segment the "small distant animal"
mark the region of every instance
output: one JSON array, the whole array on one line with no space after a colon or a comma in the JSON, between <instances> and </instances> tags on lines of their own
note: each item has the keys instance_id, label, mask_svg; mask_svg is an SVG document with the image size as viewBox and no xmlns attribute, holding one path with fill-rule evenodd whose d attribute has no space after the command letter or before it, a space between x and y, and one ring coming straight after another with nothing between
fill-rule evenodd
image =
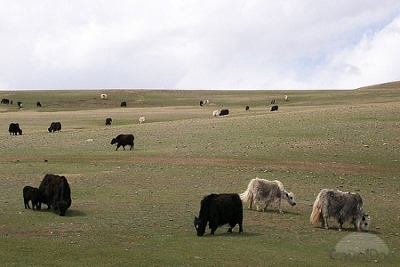
<instances>
[{"instance_id":1,"label":"small distant animal","mask_svg":"<svg viewBox=\"0 0 400 267\"><path fill-rule=\"evenodd\" d=\"M204 103L203 100L200 100L199 103L200 106L203 106Z\"/></svg>"},{"instance_id":2,"label":"small distant animal","mask_svg":"<svg viewBox=\"0 0 400 267\"><path fill-rule=\"evenodd\" d=\"M17 104L19 108L22 108L22 102L20 101L18 101Z\"/></svg>"},{"instance_id":3,"label":"small distant animal","mask_svg":"<svg viewBox=\"0 0 400 267\"><path fill-rule=\"evenodd\" d=\"M129 145L131 151L134 147L134 135L132 134L119 134L117 137L112 139L111 141L111 145L116 144L117 144L116 150L118 150L118 149L121 145L125 151L125 146Z\"/></svg>"},{"instance_id":4,"label":"small distant animal","mask_svg":"<svg viewBox=\"0 0 400 267\"><path fill-rule=\"evenodd\" d=\"M270 103L273 104L275 104L275 99L272 99Z\"/></svg>"},{"instance_id":5,"label":"small distant animal","mask_svg":"<svg viewBox=\"0 0 400 267\"><path fill-rule=\"evenodd\" d=\"M246 111L249 111L250 109L249 105L248 107L247 105L245 108Z\"/></svg>"},{"instance_id":6,"label":"small distant animal","mask_svg":"<svg viewBox=\"0 0 400 267\"><path fill-rule=\"evenodd\" d=\"M30 186L25 186L23 189L23 196L25 209L30 209L29 202L30 200L32 205L32 210L39 209L41 209L41 197L40 190L37 188Z\"/></svg>"},{"instance_id":7,"label":"small distant animal","mask_svg":"<svg viewBox=\"0 0 400 267\"><path fill-rule=\"evenodd\" d=\"M61 123L59 122L52 122L49 128L48 127L48 131L51 133L52 132L60 131L61 129Z\"/></svg>"},{"instance_id":8,"label":"small distant animal","mask_svg":"<svg viewBox=\"0 0 400 267\"><path fill-rule=\"evenodd\" d=\"M224 116L229 114L229 110L227 109L221 109L219 113L219 116Z\"/></svg>"},{"instance_id":9,"label":"small distant animal","mask_svg":"<svg viewBox=\"0 0 400 267\"><path fill-rule=\"evenodd\" d=\"M4 97L1 101L1 104L10 104L10 100L5 98Z\"/></svg>"},{"instance_id":10,"label":"small distant animal","mask_svg":"<svg viewBox=\"0 0 400 267\"><path fill-rule=\"evenodd\" d=\"M105 100L106 99L108 98L107 94L101 94L101 99Z\"/></svg>"},{"instance_id":11,"label":"small distant animal","mask_svg":"<svg viewBox=\"0 0 400 267\"><path fill-rule=\"evenodd\" d=\"M285 95L284 100L287 101L289 100L288 95Z\"/></svg>"},{"instance_id":12,"label":"small distant animal","mask_svg":"<svg viewBox=\"0 0 400 267\"><path fill-rule=\"evenodd\" d=\"M243 233L243 205L241 200L238 194L234 193L228 194L211 194L203 198L200 209L199 213L199 217L195 217L194 221L194 225L197 232L197 236L204 236L207 225L208 224L211 231L210 235L214 235L215 232L218 227L227 224L229 224L228 232L231 233L233 228L238 224L239 226L239 233Z\"/></svg>"},{"instance_id":13,"label":"small distant animal","mask_svg":"<svg viewBox=\"0 0 400 267\"><path fill-rule=\"evenodd\" d=\"M281 206L281 200L286 199L290 205L295 206L296 204L295 198L293 193L285 190L282 183L278 180L270 181L265 179L255 178L250 181L246 190L246 191L239 195L243 202L249 202L249 209L252 209L252 203L256 204L257 211L266 211L268 206L274 201L277 205L279 213L283 213Z\"/></svg>"},{"instance_id":14,"label":"small distant animal","mask_svg":"<svg viewBox=\"0 0 400 267\"><path fill-rule=\"evenodd\" d=\"M214 110L213 112L213 116L217 116L219 114L219 110Z\"/></svg>"},{"instance_id":15,"label":"small distant animal","mask_svg":"<svg viewBox=\"0 0 400 267\"><path fill-rule=\"evenodd\" d=\"M72 202L71 195L71 190L67 180L65 176L62 176L54 174L46 174L41 183L39 187L42 202L48 206L48 209L52 209L54 211L58 211L60 216L65 216L67 209L71 206Z\"/></svg>"},{"instance_id":16,"label":"small distant animal","mask_svg":"<svg viewBox=\"0 0 400 267\"><path fill-rule=\"evenodd\" d=\"M139 123L144 123L146 121L144 116L142 114L141 117L139 119Z\"/></svg>"},{"instance_id":17,"label":"small distant animal","mask_svg":"<svg viewBox=\"0 0 400 267\"><path fill-rule=\"evenodd\" d=\"M41 102L38 101L36 104L37 104L37 107L42 107Z\"/></svg>"},{"instance_id":18,"label":"small distant animal","mask_svg":"<svg viewBox=\"0 0 400 267\"><path fill-rule=\"evenodd\" d=\"M363 207L363 202L361 197L358 193L344 192L338 190L326 189L322 189L317 196L313 206L312 212L310 216L310 222L313 224L317 224L318 222L322 222L322 227L329 230L328 219L331 217L335 218L339 224L339 232L343 229L343 223L350 220L357 231L362 231L367 232L369 229L371 217L365 213Z\"/></svg>"},{"instance_id":19,"label":"small distant animal","mask_svg":"<svg viewBox=\"0 0 400 267\"><path fill-rule=\"evenodd\" d=\"M107 125L111 125L112 121L112 118L106 118L106 120L105 124Z\"/></svg>"},{"instance_id":20,"label":"small distant animal","mask_svg":"<svg viewBox=\"0 0 400 267\"><path fill-rule=\"evenodd\" d=\"M10 135L22 135L22 130L20 128L19 123L11 123L9 126L9 131Z\"/></svg>"},{"instance_id":21,"label":"small distant animal","mask_svg":"<svg viewBox=\"0 0 400 267\"><path fill-rule=\"evenodd\" d=\"M271 111L277 111L278 110L278 106L276 105L275 105L271 107Z\"/></svg>"},{"instance_id":22,"label":"small distant animal","mask_svg":"<svg viewBox=\"0 0 400 267\"><path fill-rule=\"evenodd\" d=\"M126 107L127 105L128 104L124 101L122 102L121 102L120 106L122 107Z\"/></svg>"}]
</instances>

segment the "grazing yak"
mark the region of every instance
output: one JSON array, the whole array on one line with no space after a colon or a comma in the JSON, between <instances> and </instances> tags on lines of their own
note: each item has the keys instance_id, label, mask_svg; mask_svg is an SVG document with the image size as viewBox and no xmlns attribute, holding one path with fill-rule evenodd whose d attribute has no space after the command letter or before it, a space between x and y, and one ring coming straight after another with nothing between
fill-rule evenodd
<instances>
[{"instance_id":1,"label":"grazing yak","mask_svg":"<svg viewBox=\"0 0 400 267\"><path fill-rule=\"evenodd\" d=\"M246 190L246 191L239 195L243 202L249 202L249 209L253 209L252 208L253 201L256 205L257 211L265 211L270 203L276 202L279 213L283 213L281 206L281 198L286 199L290 205L295 206L296 202L293 193L285 190L282 183L277 180L273 181L269 181L265 179L255 178L250 181ZM260 210L260 204L262 208Z\"/></svg>"},{"instance_id":2,"label":"grazing yak","mask_svg":"<svg viewBox=\"0 0 400 267\"><path fill-rule=\"evenodd\" d=\"M32 210L39 209L41 208L41 197L40 190L31 186L25 186L23 189L23 196L25 209L30 209L29 202L30 200L32 205Z\"/></svg>"},{"instance_id":3,"label":"grazing yak","mask_svg":"<svg viewBox=\"0 0 400 267\"><path fill-rule=\"evenodd\" d=\"M139 119L139 123L144 123L146 120L144 116L142 114Z\"/></svg>"},{"instance_id":4,"label":"grazing yak","mask_svg":"<svg viewBox=\"0 0 400 267\"><path fill-rule=\"evenodd\" d=\"M225 224L229 224L228 232L232 233L232 228L234 228L238 223L239 227L239 233L243 232L243 205L241 200L238 194L233 193L229 194L211 194L203 198L201 202L201 207L199 213L199 217L195 217L194 221L194 225L197 232L197 236L203 236L205 232L207 224L207 222L211 231L210 235L213 235L217 228Z\"/></svg>"},{"instance_id":5,"label":"grazing yak","mask_svg":"<svg viewBox=\"0 0 400 267\"><path fill-rule=\"evenodd\" d=\"M216 115L220 116L224 116L229 114L229 110L227 109L222 109L220 110L214 110L213 112L213 116L218 116Z\"/></svg>"},{"instance_id":6,"label":"grazing yak","mask_svg":"<svg viewBox=\"0 0 400 267\"><path fill-rule=\"evenodd\" d=\"M17 104L19 108L22 108L22 102L20 101L18 101Z\"/></svg>"},{"instance_id":7,"label":"grazing yak","mask_svg":"<svg viewBox=\"0 0 400 267\"><path fill-rule=\"evenodd\" d=\"M106 120L105 124L107 125L111 125L112 121L112 118L106 118Z\"/></svg>"},{"instance_id":8,"label":"grazing yak","mask_svg":"<svg viewBox=\"0 0 400 267\"><path fill-rule=\"evenodd\" d=\"M19 123L11 123L9 126L9 131L10 135L22 135L22 130L20 128Z\"/></svg>"},{"instance_id":9,"label":"grazing yak","mask_svg":"<svg viewBox=\"0 0 400 267\"><path fill-rule=\"evenodd\" d=\"M125 146L128 145L130 146L130 150L132 150L134 147L134 135L132 134L119 134L117 137L112 139L111 141L111 145L116 144L117 144L117 146L116 150L118 150L118 149L121 145L125 151Z\"/></svg>"},{"instance_id":10,"label":"grazing yak","mask_svg":"<svg viewBox=\"0 0 400 267\"><path fill-rule=\"evenodd\" d=\"M310 218L310 223L315 224L321 221L324 228L329 230L328 222L328 218L333 217L339 222L339 232L343 229L344 222L351 220L352 223L357 231L362 231L367 232L370 224L370 216L364 213L363 206L363 202L361 197L358 193L344 192L338 190L322 189L316 198Z\"/></svg>"},{"instance_id":11,"label":"grazing yak","mask_svg":"<svg viewBox=\"0 0 400 267\"><path fill-rule=\"evenodd\" d=\"M49 128L48 127L48 131L51 133L52 132L60 131L61 129L61 123L59 122L52 122Z\"/></svg>"},{"instance_id":12,"label":"grazing yak","mask_svg":"<svg viewBox=\"0 0 400 267\"><path fill-rule=\"evenodd\" d=\"M5 98L4 97L1 101L1 104L10 104L10 100Z\"/></svg>"},{"instance_id":13,"label":"grazing yak","mask_svg":"<svg viewBox=\"0 0 400 267\"><path fill-rule=\"evenodd\" d=\"M67 180L65 176L63 176L52 174L46 174L41 183L39 187L40 192L41 196L41 202L47 205L48 209L52 209L54 211L59 211L59 216L64 216L67 210L71 205L72 201L71 196L71 190Z\"/></svg>"},{"instance_id":14,"label":"grazing yak","mask_svg":"<svg viewBox=\"0 0 400 267\"><path fill-rule=\"evenodd\" d=\"M42 107L41 102L37 101L39 102L36 103L37 107Z\"/></svg>"},{"instance_id":15,"label":"grazing yak","mask_svg":"<svg viewBox=\"0 0 400 267\"><path fill-rule=\"evenodd\" d=\"M249 111L250 109L251 108L247 105L245 108L245 111Z\"/></svg>"},{"instance_id":16,"label":"grazing yak","mask_svg":"<svg viewBox=\"0 0 400 267\"><path fill-rule=\"evenodd\" d=\"M123 101L124 102L121 102L120 106L122 107L126 107L127 106L127 102Z\"/></svg>"},{"instance_id":17,"label":"grazing yak","mask_svg":"<svg viewBox=\"0 0 400 267\"><path fill-rule=\"evenodd\" d=\"M101 99L105 100L106 99L108 98L107 94L101 94Z\"/></svg>"},{"instance_id":18,"label":"grazing yak","mask_svg":"<svg viewBox=\"0 0 400 267\"><path fill-rule=\"evenodd\" d=\"M276 105L275 105L271 107L271 111L277 111L278 110L278 106Z\"/></svg>"}]
</instances>

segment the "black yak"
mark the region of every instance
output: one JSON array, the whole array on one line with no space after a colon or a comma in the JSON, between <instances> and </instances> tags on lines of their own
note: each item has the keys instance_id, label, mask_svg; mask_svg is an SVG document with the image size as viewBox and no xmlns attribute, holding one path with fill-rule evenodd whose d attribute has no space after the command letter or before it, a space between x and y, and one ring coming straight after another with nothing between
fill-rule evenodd
<instances>
[{"instance_id":1,"label":"black yak","mask_svg":"<svg viewBox=\"0 0 400 267\"><path fill-rule=\"evenodd\" d=\"M25 209L30 209L29 202L30 200L32 205L32 210L39 209L41 209L41 197L40 190L31 186L25 186L23 189L23 196Z\"/></svg>"},{"instance_id":2,"label":"black yak","mask_svg":"<svg viewBox=\"0 0 400 267\"><path fill-rule=\"evenodd\" d=\"M111 145L116 144L117 144L117 146L116 150L118 150L118 149L121 145L125 151L125 146L128 145L130 146L130 150L132 150L134 147L134 135L132 134L121 134L111 140Z\"/></svg>"},{"instance_id":3,"label":"black yak","mask_svg":"<svg viewBox=\"0 0 400 267\"><path fill-rule=\"evenodd\" d=\"M107 125L111 125L112 121L112 118L106 118L106 120L105 124Z\"/></svg>"},{"instance_id":4,"label":"black yak","mask_svg":"<svg viewBox=\"0 0 400 267\"><path fill-rule=\"evenodd\" d=\"M20 128L19 123L11 123L9 126L9 132L11 136L11 134L14 135L22 135L22 130Z\"/></svg>"},{"instance_id":5,"label":"black yak","mask_svg":"<svg viewBox=\"0 0 400 267\"><path fill-rule=\"evenodd\" d=\"M232 228L239 224L239 233L243 232L243 205L241 200L238 194L233 193L231 194L211 194L203 198L201 202L201 206L199 214L199 217L195 217L194 221L194 225L197 232L197 236L203 236L205 232L207 224L211 230L211 235L213 235L217 228L225 224L229 224L228 232L232 233Z\"/></svg>"},{"instance_id":6,"label":"black yak","mask_svg":"<svg viewBox=\"0 0 400 267\"><path fill-rule=\"evenodd\" d=\"M59 122L52 122L49 128L48 129L49 132L53 132L60 131L61 129L61 123Z\"/></svg>"},{"instance_id":7,"label":"black yak","mask_svg":"<svg viewBox=\"0 0 400 267\"><path fill-rule=\"evenodd\" d=\"M120 106L122 107L126 107L127 105L128 104L124 101L122 102L121 102Z\"/></svg>"},{"instance_id":8,"label":"black yak","mask_svg":"<svg viewBox=\"0 0 400 267\"><path fill-rule=\"evenodd\" d=\"M46 204L47 206L55 211L59 211L59 216L64 216L67 210L71 205L72 201L71 196L71 191L67 180L65 176L56 175L54 174L46 174L41 183L39 187L40 192L42 197L42 203Z\"/></svg>"},{"instance_id":9,"label":"black yak","mask_svg":"<svg viewBox=\"0 0 400 267\"><path fill-rule=\"evenodd\" d=\"M328 222L327 223L329 217L334 217L339 222L339 231L343 229L343 223L351 219L351 222L357 231L368 231L370 223L370 217L364 213L363 206L363 202L361 197L358 193L344 192L338 190L322 189L318 195L313 205L313 209L310 218L310 223L315 224L321 221L324 228L329 229Z\"/></svg>"},{"instance_id":10,"label":"black yak","mask_svg":"<svg viewBox=\"0 0 400 267\"><path fill-rule=\"evenodd\" d=\"M277 111L278 110L278 106L276 105L275 105L271 107L271 111Z\"/></svg>"}]
</instances>

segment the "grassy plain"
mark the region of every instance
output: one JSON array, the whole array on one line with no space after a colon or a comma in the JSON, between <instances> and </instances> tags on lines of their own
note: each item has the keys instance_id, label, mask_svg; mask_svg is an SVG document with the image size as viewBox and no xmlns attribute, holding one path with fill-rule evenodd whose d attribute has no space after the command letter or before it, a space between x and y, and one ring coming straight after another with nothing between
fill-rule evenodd
<instances>
[{"instance_id":1,"label":"grassy plain","mask_svg":"<svg viewBox=\"0 0 400 267\"><path fill-rule=\"evenodd\" d=\"M397 266L400 256L399 228L400 224L399 188L400 158L400 83L391 83L349 91L210 91L116 90L0 92L0 97L23 102L23 109L18 109L16 105L0 105L0 183L0 266L333 266ZM192 219L198 215L201 199L210 193L243 192L251 179L257 177L282 181L287 190L294 191L298 205L294 208L283 202L284 214L278 214L274 206L265 213L244 209L244 233L226 234L226 225L218 229L215 236L196 237ZM363 256L346 258L330 254L337 243L354 231L348 223L346 231L338 232L336 222L330 221L334 229L326 230L308 223L314 198L322 188L331 188L360 193L364 201L364 206L373 219L369 234L381 238L391 252L390 257L381 257L376 263L374 257ZM38 186L46 173L64 174L70 183L73 202L64 218L45 210L34 212L24 209L21 189L26 185ZM134 150L116 150L109 141L119 133L133 133L136 137ZM10 122L19 122L23 136L10 136L7 130ZM212 110L229 107L231 114L225 117L212 117ZM61 121L62 132L47 133L51 121ZM271 99L276 99L279 111L269 111ZM202 107L198 105L199 99L210 99L210 105ZM104 125L106 116L114 119L111 126ZM147 122L139 125L138 118L143 113ZM100 100L100 93L108 93L108 100ZM120 101L127 101L127 108L119 107ZM245 112L245 105L250 105L250 111ZM285 93L290 101L283 101ZM43 107L35 107L38 100Z\"/></svg>"}]
</instances>

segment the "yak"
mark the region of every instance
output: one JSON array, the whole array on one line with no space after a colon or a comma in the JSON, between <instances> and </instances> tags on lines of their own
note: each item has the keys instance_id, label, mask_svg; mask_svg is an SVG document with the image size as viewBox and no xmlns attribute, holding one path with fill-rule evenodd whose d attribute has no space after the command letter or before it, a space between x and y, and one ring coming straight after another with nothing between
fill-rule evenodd
<instances>
[{"instance_id":1,"label":"yak","mask_svg":"<svg viewBox=\"0 0 400 267\"><path fill-rule=\"evenodd\" d=\"M366 214L363 209L363 202L361 197L358 193L344 192L338 190L326 189L322 189L317 196L313 205L313 209L310 218L310 223L315 224L321 221L324 228L329 230L328 222L328 218L333 217L339 222L339 232L343 229L344 222L351 220L352 223L357 231L362 231L367 232L370 224L370 216Z\"/></svg>"},{"instance_id":2,"label":"yak","mask_svg":"<svg viewBox=\"0 0 400 267\"><path fill-rule=\"evenodd\" d=\"M112 118L106 118L106 120L105 124L107 125L111 125L112 121Z\"/></svg>"},{"instance_id":3,"label":"yak","mask_svg":"<svg viewBox=\"0 0 400 267\"><path fill-rule=\"evenodd\" d=\"M52 122L49 128L48 127L48 131L51 133L52 132L60 131L61 129L61 123L59 122Z\"/></svg>"},{"instance_id":4,"label":"yak","mask_svg":"<svg viewBox=\"0 0 400 267\"><path fill-rule=\"evenodd\" d=\"M41 197L40 190L37 188L30 186L25 186L23 189L23 196L25 209L30 209L29 202L30 200L32 205L32 210L39 209L41 209Z\"/></svg>"},{"instance_id":5,"label":"yak","mask_svg":"<svg viewBox=\"0 0 400 267\"><path fill-rule=\"evenodd\" d=\"M253 201L256 205L257 211L265 211L270 203L275 202L277 203L279 213L283 213L281 206L281 199L286 199L290 205L295 206L296 202L293 193L285 190L282 183L279 180L269 181L265 179L255 178L250 181L246 190L239 196L243 202L249 202L249 209L253 209L252 208ZM260 202L263 208L260 208L259 204Z\"/></svg>"},{"instance_id":6,"label":"yak","mask_svg":"<svg viewBox=\"0 0 400 267\"><path fill-rule=\"evenodd\" d=\"M134 147L134 135L132 134L119 134L117 137L112 139L111 141L111 145L116 144L117 144L116 150L118 150L118 149L121 145L125 151L125 146L128 145L130 146L130 150L132 150Z\"/></svg>"},{"instance_id":7,"label":"yak","mask_svg":"<svg viewBox=\"0 0 400 267\"><path fill-rule=\"evenodd\" d=\"M10 135L22 135L22 130L20 128L19 123L11 123L9 126L9 131Z\"/></svg>"},{"instance_id":8,"label":"yak","mask_svg":"<svg viewBox=\"0 0 400 267\"><path fill-rule=\"evenodd\" d=\"M271 107L271 111L278 111L278 107L279 106L275 105Z\"/></svg>"},{"instance_id":9,"label":"yak","mask_svg":"<svg viewBox=\"0 0 400 267\"><path fill-rule=\"evenodd\" d=\"M67 210L71 205L72 201L71 196L71 190L67 180L65 176L63 176L52 174L46 174L41 183L39 187L40 192L42 197L42 202L48 206L48 209L52 209L54 211L59 211L59 216L64 216Z\"/></svg>"},{"instance_id":10,"label":"yak","mask_svg":"<svg viewBox=\"0 0 400 267\"><path fill-rule=\"evenodd\" d=\"M201 207L199 213L199 217L195 217L194 221L194 225L197 232L197 236L203 236L205 232L207 224L211 230L211 235L213 235L218 227L225 224L229 224L228 232L231 233L233 228L238 224L239 226L239 233L243 233L243 205L241 200L238 194L234 193L227 194L211 194L203 198L201 202Z\"/></svg>"},{"instance_id":11,"label":"yak","mask_svg":"<svg viewBox=\"0 0 400 267\"><path fill-rule=\"evenodd\" d=\"M124 102L121 102L120 106L122 107L126 107L127 105L126 101L122 101Z\"/></svg>"}]
</instances>

